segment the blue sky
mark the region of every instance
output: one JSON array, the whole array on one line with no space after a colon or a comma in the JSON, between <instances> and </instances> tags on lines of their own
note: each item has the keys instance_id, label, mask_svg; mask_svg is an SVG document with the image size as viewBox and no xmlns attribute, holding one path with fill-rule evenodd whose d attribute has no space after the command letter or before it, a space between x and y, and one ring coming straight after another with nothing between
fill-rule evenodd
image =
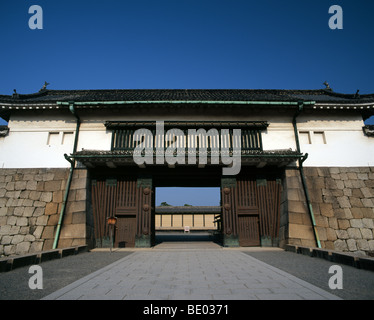
<instances>
[{"instance_id":1,"label":"blue sky","mask_svg":"<svg viewBox=\"0 0 374 320\"><path fill-rule=\"evenodd\" d=\"M1 41L0 60L0 94L12 94L14 88L19 93L36 93L47 80L50 84L49 89L85 89L202 88L295 89L319 89L326 80L336 92L355 93L358 88L361 94L373 93L374 54L374 0L345 1L335 0L267 0L261 1L239 0L140 0L136 1L92 0L15 0L9 1L1 0L0 5L0 37ZM331 16L328 12L330 6L338 4L343 8L343 30L331 30L327 24ZM27 24L31 16L28 12L31 5L40 5L43 10L43 30L31 30Z\"/></svg>"}]
</instances>

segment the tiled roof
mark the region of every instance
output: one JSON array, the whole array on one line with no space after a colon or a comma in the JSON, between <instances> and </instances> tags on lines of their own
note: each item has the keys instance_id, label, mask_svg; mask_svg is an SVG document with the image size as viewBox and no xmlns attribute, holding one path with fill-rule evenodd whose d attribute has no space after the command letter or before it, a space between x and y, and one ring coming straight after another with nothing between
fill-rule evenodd
<instances>
[{"instance_id":1,"label":"tiled roof","mask_svg":"<svg viewBox=\"0 0 374 320\"><path fill-rule=\"evenodd\" d=\"M135 102L144 101L225 101L282 101L287 102L310 101L333 103L347 103L351 104L360 103L374 103L374 94L367 94L363 95L355 94L345 94L337 93L331 90L324 89L316 90L283 90L261 89L130 89L108 90L49 90L45 89L33 94L26 94L0 95L0 103L22 104L43 103L70 102L70 101L79 102L121 101L131 101Z\"/></svg>"},{"instance_id":2,"label":"tiled roof","mask_svg":"<svg viewBox=\"0 0 374 320\"><path fill-rule=\"evenodd\" d=\"M133 150L103 151L105 150L83 150L69 156L85 165L90 166L107 166L109 164L115 167L120 166L133 165ZM241 161L243 165L273 165L284 166L294 162L298 159L302 159L306 156L290 149L282 149L278 150L267 150L263 151L257 150L241 150ZM202 155L206 154L208 158L208 165L210 162L211 152L208 151ZM200 155L200 154L197 150L195 154Z\"/></svg>"}]
</instances>

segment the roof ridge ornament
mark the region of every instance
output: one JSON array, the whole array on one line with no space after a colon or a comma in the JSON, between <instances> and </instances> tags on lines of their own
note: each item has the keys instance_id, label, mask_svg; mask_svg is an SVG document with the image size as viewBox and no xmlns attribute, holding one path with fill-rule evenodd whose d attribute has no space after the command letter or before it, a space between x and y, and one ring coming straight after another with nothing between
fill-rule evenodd
<instances>
[{"instance_id":1,"label":"roof ridge ornament","mask_svg":"<svg viewBox=\"0 0 374 320\"><path fill-rule=\"evenodd\" d=\"M328 90L333 91L328 82L326 81L322 84L326 86L325 90Z\"/></svg>"},{"instance_id":2,"label":"roof ridge ornament","mask_svg":"<svg viewBox=\"0 0 374 320\"><path fill-rule=\"evenodd\" d=\"M12 98L17 99L19 98L19 94L17 93L16 89L13 90L14 92L12 96Z\"/></svg>"},{"instance_id":3,"label":"roof ridge ornament","mask_svg":"<svg viewBox=\"0 0 374 320\"><path fill-rule=\"evenodd\" d=\"M355 99L359 99L360 97L359 91L361 90L357 90L354 96Z\"/></svg>"},{"instance_id":4,"label":"roof ridge ornament","mask_svg":"<svg viewBox=\"0 0 374 320\"><path fill-rule=\"evenodd\" d=\"M50 83L49 84L46 80L43 86L39 91L39 92L43 92L47 90L47 86L51 84Z\"/></svg>"}]
</instances>

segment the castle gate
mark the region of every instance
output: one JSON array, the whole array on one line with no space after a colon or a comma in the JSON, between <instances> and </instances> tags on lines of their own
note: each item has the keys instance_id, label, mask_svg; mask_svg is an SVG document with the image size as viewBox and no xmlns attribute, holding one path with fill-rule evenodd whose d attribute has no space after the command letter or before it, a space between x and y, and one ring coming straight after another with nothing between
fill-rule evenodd
<instances>
[{"instance_id":1,"label":"castle gate","mask_svg":"<svg viewBox=\"0 0 374 320\"><path fill-rule=\"evenodd\" d=\"M154 123L118 122L106 122L107 128L112 131L112 147L110 151L98 151L82 150L75 155L76 159L90 169L92 214L94 219L96 247L109 246L110 227L107 222L108 217L117 217L117 223L114 232L114 247L151 247L155 242L155 187L187 186L202 187L221 187L221 213L219 219L219 236L224 246L277 246L279 239L281 184L285 164L295 161L296 155L291 151L279 153L262 151L261 131L267 128L265 122L229 123L231 122L205 123L176 122L165 123L161 142L154 128ZM239 152L241 168L237 174L225 175L222 170L228 162L223 157L224 150L228 150L228 154L233 160L237 145L241 146ZM217 128L218 136L214 137L212 131L209 136L192 137L187 133L187 128L203 128L206 132L213 128ZM187 147L192 145L196 147L194 156L207 157L204 163L187 163L190 152ZM178 161L165 163L157 162L157 152L163 151L165 159L170 151L174 151L169 154L170 159ZM179 128L182 136L175 135L163 140L168 135L167 128ZM136 165L135 153L139 147L138 154L143 163ZM240 129L242 134L236 138L233 129ZM184 151L181 158L176 152L180 150ZM142 133L142 138L135 137Z\"/></svg>"}]
</instances>

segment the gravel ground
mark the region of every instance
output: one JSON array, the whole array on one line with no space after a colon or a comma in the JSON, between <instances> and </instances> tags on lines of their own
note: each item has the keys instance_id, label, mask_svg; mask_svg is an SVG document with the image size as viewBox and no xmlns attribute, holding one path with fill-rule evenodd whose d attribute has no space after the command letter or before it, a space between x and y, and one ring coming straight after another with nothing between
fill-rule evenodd
<instances>
[{"instance_id":1,"label":"gravel ground","mask_svg":"<svg viewBox=\"0 0 374 320\"><path fill-rule=\"evenodd\" d=\"M40 264L43 271L43 289L37 289L31 290L28 285L29 279L33 274L28 273L30 266L15 269L10 272L0 273L0 300L37 300L73 282L122 258L133 252L86 252L73 256L68 256L61 259L47 261Z\"/></svg>"},{"instance_id":2,"label":"gravel ground","mask_svg":"<svg viewBox=\"0 0 374 320\"><path fill-rule=\"evenodd\" d=\"M244 252L255 258L291 274L333 294L347 300L374 300L374 272L372 271L358 269L350 266L339 264L342 268L343 272L343 289L339 289L331 290L328 285L328 281L333 274L328 273L330 267L337 264L323 259L308 256L284 251L268 252Z\"/></svg>"}]
</instances>

